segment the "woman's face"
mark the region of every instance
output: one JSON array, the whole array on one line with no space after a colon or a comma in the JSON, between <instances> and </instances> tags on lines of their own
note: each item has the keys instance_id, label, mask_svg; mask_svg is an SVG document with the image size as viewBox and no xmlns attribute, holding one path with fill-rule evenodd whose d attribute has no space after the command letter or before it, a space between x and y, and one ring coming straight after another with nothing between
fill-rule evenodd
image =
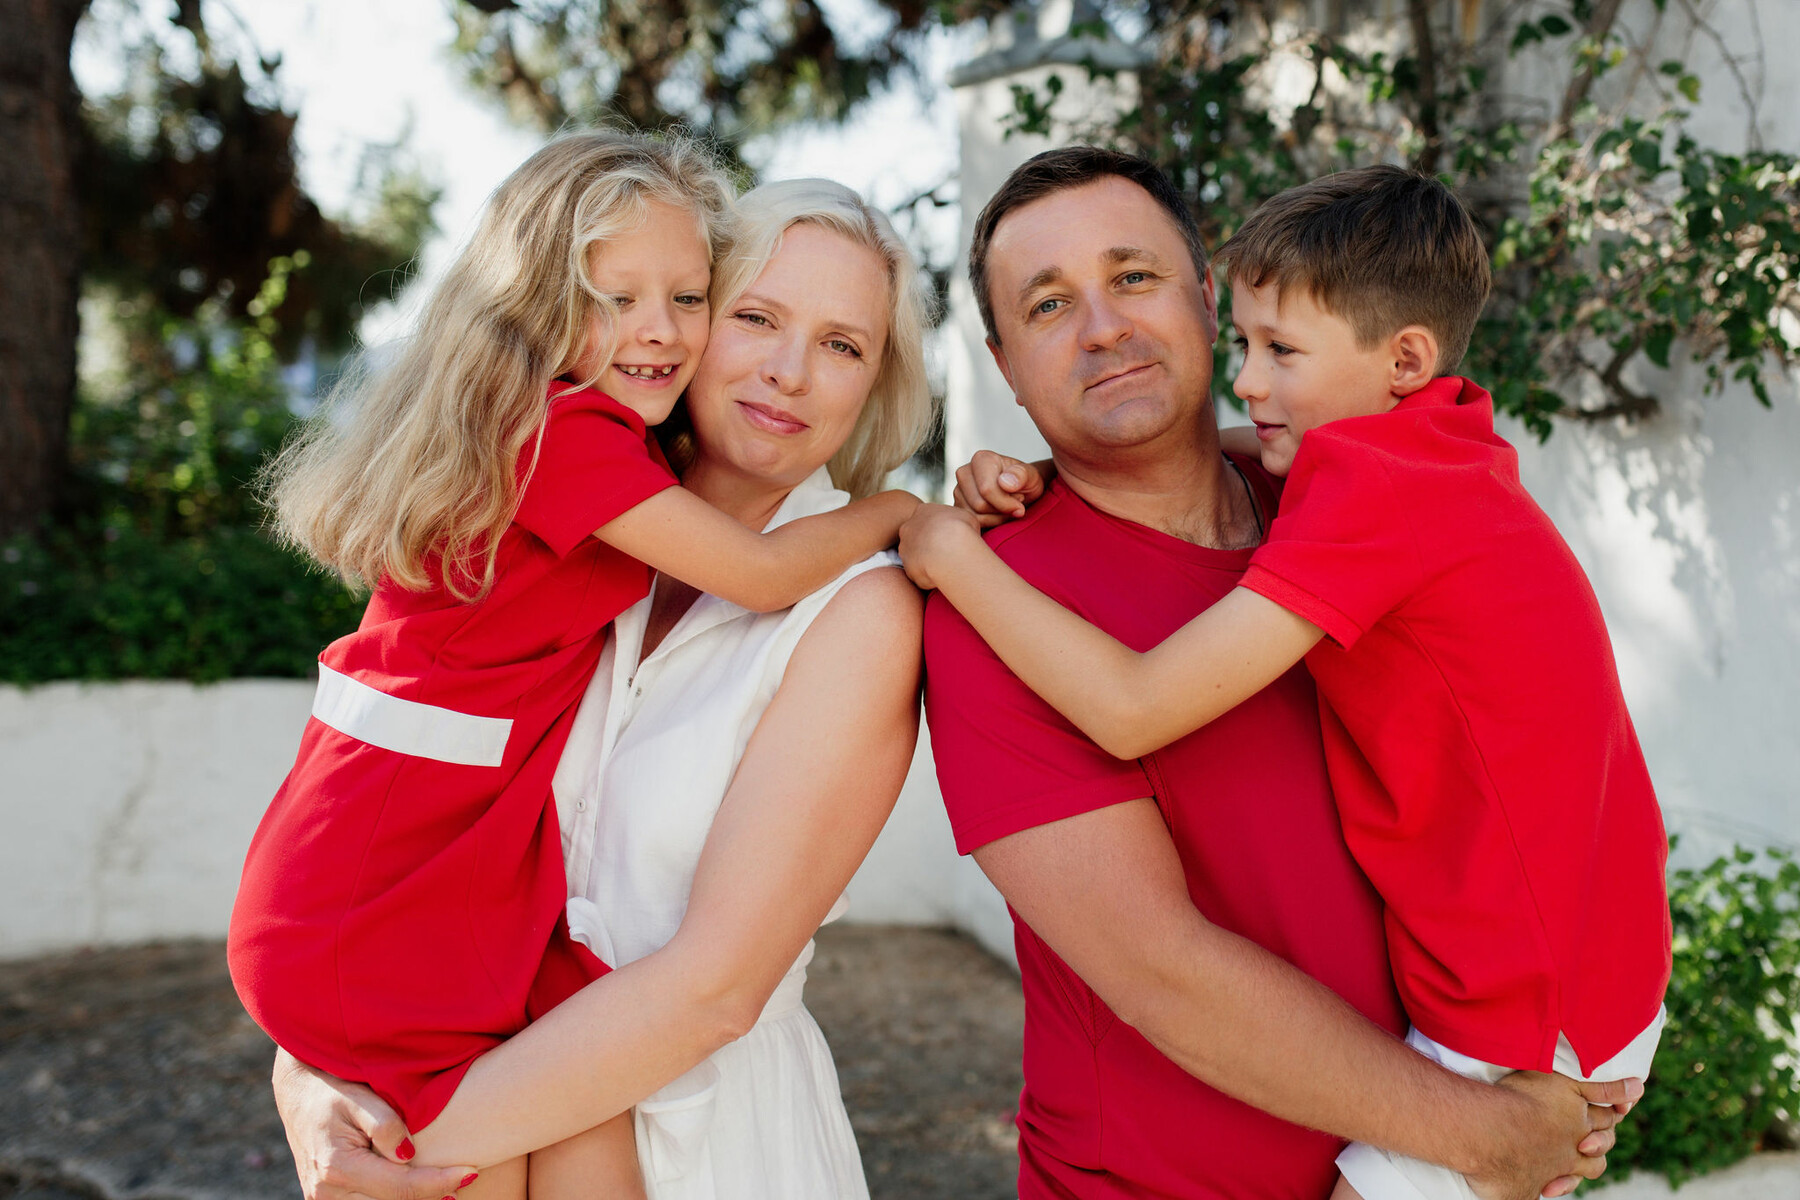
<instances>
[{"instance_id":1,"label":"woman's face","mask_svg":"<svg viewBox=\"0 0 1800 1200\"><path fill-rule=\"evenodd\" d=\"M776 254L738 299L716 314L711 337L686 397L697 443L697 466L734 471L774 486L792 487L827 462L844 443L858 418L880 371L889 319L886 266L876 253L824 228L804 223L788 227Z\"/></svg>"}]
</instances>

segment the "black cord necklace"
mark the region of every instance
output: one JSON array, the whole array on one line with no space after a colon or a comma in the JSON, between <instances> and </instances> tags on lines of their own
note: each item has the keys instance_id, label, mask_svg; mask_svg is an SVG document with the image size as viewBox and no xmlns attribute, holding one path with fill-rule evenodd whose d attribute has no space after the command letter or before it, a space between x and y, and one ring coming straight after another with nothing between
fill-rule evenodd
<instances>
[{"instance_id":1,"label":"black cord necklace","mask_svg":"<svg viewBox=\"0 0 1800 1200\"><path fill-rule=\"evenodd\" d=\"M1251 484L1241 467L1230 456L1225 456L1227 462L1237 474L1244 487L1251 509L1256 531L1256 544L1261 545L1264 535L1264 524L1262 510Z\"/></svg>"}]
</instances>

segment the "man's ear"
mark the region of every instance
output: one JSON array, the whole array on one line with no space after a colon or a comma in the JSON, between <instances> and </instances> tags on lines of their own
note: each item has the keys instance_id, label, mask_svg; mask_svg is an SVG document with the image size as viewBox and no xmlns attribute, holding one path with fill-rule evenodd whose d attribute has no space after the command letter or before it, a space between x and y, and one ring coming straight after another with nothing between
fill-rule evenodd
<instances>
[{"instance_id":1,"label":"man's ear","mask_svg":"<svg viewBox=\"0 0 1800 1200\"><path fill-rule=\"evenodd\" d=\"M1421 325L1409 325L1394 334L1390 341L1391 370L1390 375L1390 393L1402 397L1413 394L1430 383L1435 376L1440 355L1438 339L1432 331Z\"/></svg>"},{"instance_id":2,"label":"man's ear","mask_svg":"<svg viewBox=\"0 0 1800 1200\"><path fill-rule=\"evenodd\" d=\"M1009 362L1005 353L998 341L993 338L987 338L986 344L998 369L1007 383L1008 387L1014 391L1016 404L1022 405L1022 401L1014 384Z\"/></svg>"}]
</instances>

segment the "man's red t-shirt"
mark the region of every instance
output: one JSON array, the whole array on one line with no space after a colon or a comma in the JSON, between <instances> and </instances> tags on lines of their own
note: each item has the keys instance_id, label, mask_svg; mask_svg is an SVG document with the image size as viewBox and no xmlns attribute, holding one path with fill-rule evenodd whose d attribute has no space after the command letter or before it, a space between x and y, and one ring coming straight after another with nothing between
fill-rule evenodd
<instances>
[{"instance_id":1,"label":"man's red t-shirt","mask_svg":"<svg viewBox=\"0 0 1800 1200\"><path fill-rule=\"evenodd\" d=\"M1327 784L1312 682L1298 668L1214 723L1137 762L1108 756L1010 672L950 604L934 593L925 614L926 706L940 783L961 853L1035 826L1142 797L1154 797L1171 832L1194 904L1213 923L1253 940L1330 986L1378 1024L1397 1032L1405 1026L1387 972L1378 900L1345 849ZM1033 931L1013 914L1026 1005L1019 1192L1023 1200L1176 1197L1186 1200L1318 1200L1331 1188L1340 1140L1294 1126L1231 1099L1185 1073L1112 1012ZM1027 581L1132 647L1147 650L1233 589L1251 554L1207 549L1094 510L1059 481L1024 517L991 533L988 544ZM1275 493L1259 466L1242 463L1271 510Z\"/></svg>"},{"instance_id":2,"label":"man's red t-shirt","mask_svg":"<svg viewBox=\"0 0 1800 1200\"><path fill-rule=\"evenodd\" d=\"M1325 745L1346 839L1386 903L1387 936L1395 980L1413 1022L1429 1037L1461 1053L1507 1067L1550 1070L1559 1033L1566 1034L1586 1071L1611 1058L1654 1019L1670 973L1670 922L1665 890L1666 833L1625 704L1604 622L1591 586L1569 548L1519 482L1516 451L1495 433L1489 394L1464 379L1437 380L1387 413L1339 420L1305 434L1270 534L1244 577L1243 584L1315 624L1328 635L1305 659L1319 688Z\"/></svg>"}]
</instances>

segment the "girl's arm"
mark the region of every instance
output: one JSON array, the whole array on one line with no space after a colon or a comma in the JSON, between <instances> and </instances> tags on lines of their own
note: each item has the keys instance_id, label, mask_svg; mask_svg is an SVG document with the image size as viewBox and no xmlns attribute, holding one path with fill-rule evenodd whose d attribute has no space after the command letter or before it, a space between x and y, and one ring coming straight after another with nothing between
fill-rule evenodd
<instances>
[{"instance_id":1,"label":"girl's arm","mask_svg":"<svg viewBox=\"0 0 1800 1200\"><path fill-rule=\"evenodd\" d=\"M766 533L756 532L679 486L655 494L595 531L595 536L665 574L758 613L784 609L832 581L848 567L895 543L899 527L921 503L905 491L886 491L827 513L800 518Z\"/></svg>"},{"instance_id":2,"label":"girl's arm","mask_svg":"<svg viewBox=\"0 0 1800 1200\"><path fill-rule=\"evenodd\" d=\"M924 506L902 529L901 551L914 583L941 591L1013 672L1107 752L1123 759L1138 758L1204 725L1266 687L1302 659L1324 634L1317 626L1240 586L1147 652L1135 652L1027 584L985 545L971 516L943 506Z\"/></svg>"},{"instance_id":3,"label":"girl's arm","mask_svg":"<svg viewBox=\"0 0 1800 1200\"><path fill-rule=\"evenodd\" d=\"M781 686L756 728L708 835L681 928L665 947L598 980L474 1064L441 1116L414 1137L420 1163L494 1163L563 1140L622 1111L747 1031L862 860L891 810L910 764L917 731L921 599L897 571L873 570L853 580L828 604L795 649Z\"/></svg>"}]
</instances>

